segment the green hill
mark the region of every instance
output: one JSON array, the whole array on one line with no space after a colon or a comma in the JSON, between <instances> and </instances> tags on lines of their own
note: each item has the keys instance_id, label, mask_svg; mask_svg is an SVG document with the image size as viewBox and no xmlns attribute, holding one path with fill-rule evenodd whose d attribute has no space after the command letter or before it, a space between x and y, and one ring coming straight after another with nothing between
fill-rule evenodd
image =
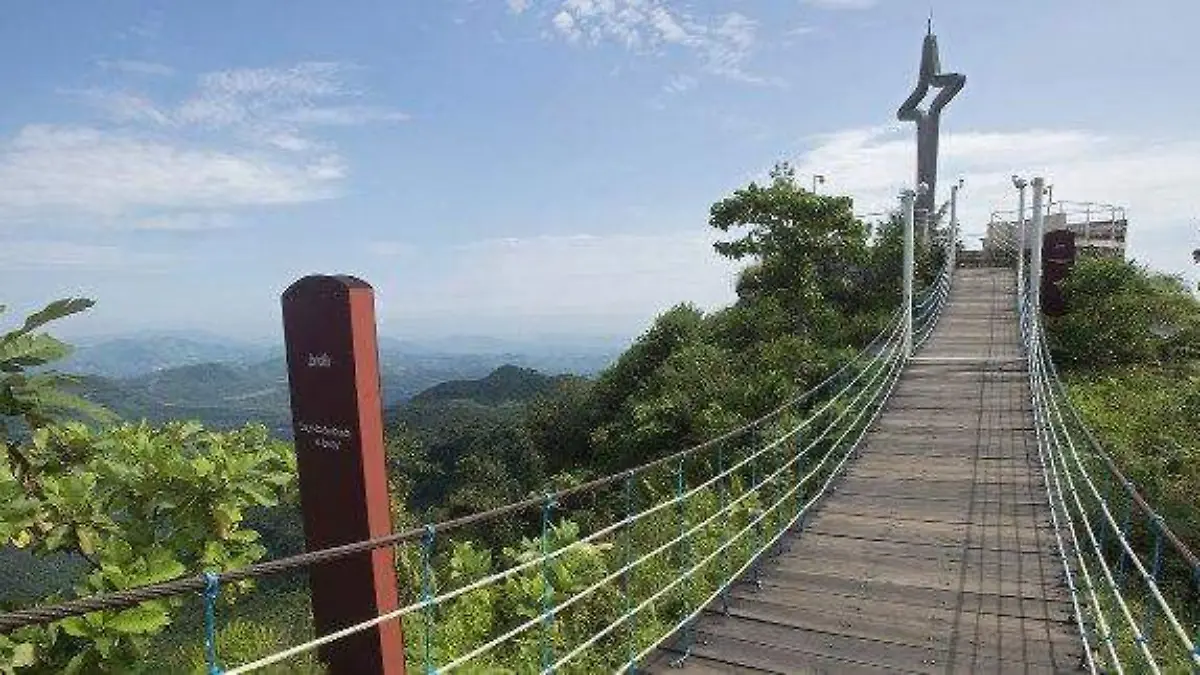
<instances>
[{"instance_id":1,"label":"green hill","mask_svg":"<svg viewBox=\"0 0 1200 675\"><path fill-rule=\"evenodd\" d=\"M511 365L503 365L482 379L468 380L453 380L436 385L419 393L410 401L415 404L423 404L435 401L460 400L467 400L486 405L499 405L505 403L527 401L537 396L551 393L562 381L571 376L551 376L540 373L535 370Z\"/></svg>"}]
</instances>

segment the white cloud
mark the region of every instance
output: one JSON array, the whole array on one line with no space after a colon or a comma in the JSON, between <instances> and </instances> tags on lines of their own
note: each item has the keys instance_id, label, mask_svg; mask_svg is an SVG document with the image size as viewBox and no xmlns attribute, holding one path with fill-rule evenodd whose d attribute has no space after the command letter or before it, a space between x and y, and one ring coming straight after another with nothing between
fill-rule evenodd
<instances>
[{"instance_id":1,"label":"white cloud","mask_svg":"<svg viewBox=\"0 0 1200 675\"><path fill-rule=\"evenodd\" d=\"M145 61L121 59L119 60L101 60L97 62L98 66L106 70L117 71L133 75L146 76L172 76L176 71L167 65Z\"/></svg>"},{"instance_id":2,"label":"white cloud","mask_svg":"<svg viewBox=\"0 0 1200 675\"><path fill-rule=\"evenodd\" d=\"M146 124L157 126L169 126L174 123L169 114L161 109L146 96L126 91L115 91L96 89L90 89L77 92L67 91L63 93L76 94L90 104L104 112L108 117L119 123Z\"/></svg>"},{"instance_id":3,"label":"white cloud","mask_svg":"<svg viewBox=\"0 0 1200 675\"><path fill-rule=\"evenodd\" d=\"M554 16L552 21L556 29L567 39L572 42L578 41L582 34L577 25L573 16L566 11L560 11Z\"/></svg>"},{"instance_id":4,"label":"white cloud","mask_svg":"<svg viewBox=\"0 0 1200 675\"><path fill-rule=\"evenodd\" d=\"M941 146L939 202L947 198L950 182L960 176L967 180L959 213L966 233L983 231L992 210L1014 208L1016 197L1009 178L1014 173L1043 176L1055 187L1054 198L1061 201L1112 203L1127 206L1130 220L1129 254L1157 268L1198 278L1187 247L1196 245L1195 221L1200 212L1200 201L1193 187L1200 182L1200 139L1159 139L1109 136L1080 130L1030 130L1019 132L972 131L943 134ZM863 213L894 208L899 190L912 182L915 148L911 127L890 126L845 130L811 139L812 147L797 158L794 165L801 176L817 172L826 175L828 192L854 195L857 212Z\"/></svg>"},{"instance_id":5,"label":"white cloud","mask_svg":"<svg viewBox=\"0 0 1200 675\"><path fill-rule=\"evenodd\" d=\"M76 270L85 271L114 270L148 272L160 272L166 270L172 258L164 254L131 252L116 246L84 244L60 241L31 240L7 242L0 249L0 267L7 271L44 270Z\"/></svg>"},{"instance_id":6,"label":"white cloud","mask_svg":"<svg viewBox=\"0 0 1200 675\"><path fill-rule=\"evenodd\" d=\"M526 11L531 6L531 0L507 0L507 4L510 12L514 14L520 14Z\"/></svg>"},{"instance_id":7,"label":"white cloud","mask_svg":"<svg viewBox=\"0 0 1200 675\"><path fill-rule=\"evenodd\" d=\"M281 120L299 125L355 126L375 122L394 122L407 121L411 118L408 114L386 108L373 106L336 106L332 107L320 107L298 108L281 115Z\"/></svg>"},{"instance_id":8,"label":"white cloud","mask_svg":"<svg viewBox=\"0 0 1200 675\"><path fill-rule=\"evenodd\" d=\"M611 41L637 53L653 53L667 46L689 51L699 60L701 69L709 74L754 84L776 84L776 80L748 73L744 67L756 44L757 22L738 12L705 18L697 18L674 9L665 0L564 0L551 20L554 33L571 43L584 43L594 46Z\"/></svg>"},{"instance_id":9,"label":"white cloud","mask_svg":"<svg viewBox=\"0 0 1200 675\"><path fill-rule=\"evenodd\" d=\"M349 169L334 145L314 135L319 128L405 121L409 116L391 108L357 103L352 97L362 96L345 79L354 67L332 62L303 62L287 68L242 68L202 74L193 90L172 101L163 101L142 92L120 89L95 89L63 92L83 100L104 115L104 123L63 126L32 124L20 129L14 137L0 141L0 222L44 218L51 223L66 216L88 216L103 223L120 226L195 230L219 226L220 217L202 215L207 210L219 212L238 207L307 202L337 196ZM144 62L104 61L105 69L151 74L166 73Z\"/></svg>"},{"instance_id":10,"label":"white cloud","mask_svg":"<svg viewBox=\"0 0 1200 675\"><path fill-rule=\"evenodd\" d=\"M251 151L230 151L196 147L84 127L34 126L25 127L0 153L0 214L9 218L51 213L93 214L111 217L134 212L140 208L223 209L238 206L303 202L334 197L346 169L337 158L321 157L286 163Z\"/></svg>"}]
</instances>

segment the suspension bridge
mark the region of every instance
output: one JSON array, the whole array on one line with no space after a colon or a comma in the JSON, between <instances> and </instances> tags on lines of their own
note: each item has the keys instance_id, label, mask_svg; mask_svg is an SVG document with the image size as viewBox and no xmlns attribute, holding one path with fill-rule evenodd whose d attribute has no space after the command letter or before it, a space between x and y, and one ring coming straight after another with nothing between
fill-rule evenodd
<instances>
[{"instance_id":1,"label":"suspension bridge","mask_svg":"<svg viewBox=\"0 0 1200 675\"><path fill-rule=\"evenodd\" d=\"M1048 352L1038 305L1037 267L1007 241L1009 260L973 268L959 265L955 223L943 234L945 263L930 286L914 292L872 342L823 382L764 416L696 447L588 483L450 521L239 569L0 615L0 633L97 611L117 612L153 599L199 593L205 598L209 673L250 673L359 640L389 624L404 625L407 668L427 672L928 672L1196 672L1200 667L1196 628L1200 563L1121 473L1073 409ZM214 642L220 584L325 565L390 547L419 561L420 588L401 589L399 606L248 663L222 664ZM459 533L523 514L542 528L538 549L470 579L440 580L435 562ZM529 608L487 634L451 646L439 637L455 615L482 594L523 584L533 590ZM587 502L594 517L573 536L563 536L563 525L577 502ZM905 201L911 271L913 200L910 192Z\"/></svg>"},{"instance_id":2,"label":"suspension bridge","mask_svg":"<svg viewBox=\"0 0 1200 675\"><path fill-rule=\"evenodd\" d=\"M243 567L0 614L0 635L83 615L111 618L161 598L199 598L203 608L203 649L209 675L281 671L317 654L340 675L363 673L586 673L1015 672L1200 673L1200 562L1122 473L1073 407L1049 353L1042 317L1043 236L1047 217L1071 227L1066 211L1047 215L1040 199L1045 183L1035 178L1032 209L1021 200L1011 226L989 225L985 254L961 258L954 186L948 226L937 231L942 211L933 209L938 119L941 111L966 82L961 74L941 73L933 31L926 36L919 83L898 114L918 125L918 173L925 192L905 191L900 210L904 223L903 299L879 335L823 381L767 414L709 440L624 471L466 516ZM220 602L222 588L236 582L297 572L344 584L357 572L390 580L396 566L412 573L397 588L362 585L376 611L327 619L300 643L234 664L221 656L216 635L229 606ZM475 571L453 566L461 544L499 524L527 534L519 550ZM1123 251L1125 214L1084 206L1083 237ZM924 247L939 239L944 262L927 287L914 290L914 228L919 213ZM325 447L336 449L353 432L317 424ZM308 355L308 368L330 368L330 356L317 350ZM931 88L939 91L928 111L916 108Z\"/></svg>"}]
</instances>

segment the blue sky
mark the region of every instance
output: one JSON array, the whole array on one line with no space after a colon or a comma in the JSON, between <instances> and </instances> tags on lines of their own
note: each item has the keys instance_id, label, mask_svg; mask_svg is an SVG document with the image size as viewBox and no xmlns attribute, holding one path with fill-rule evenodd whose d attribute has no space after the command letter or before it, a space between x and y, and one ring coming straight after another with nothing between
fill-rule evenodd
<instances>
[{"instance_id":1,"label":"blue sky","mask_svg":"<svg viewBox=\"0 0 1200 675\"><path fill-rule=\"evenodd\" d=\"M912 131L894 121L895 110L912 86L929 4L886 0L671 1L667 0L452 0L420 2L207 2L22 3L9 9L0 32L0 290L0 300L18 312L67 294L97 298L95 310L64 325L66 335L174 328L277 340L280 291L304 273L354 273L375 285L382 334L410 337L449 335L635 335L657 312L685 299L709 308L731 300L731 269L711 254L707 207L781 158L828 179L823 190L852 194L862 212L888 207L912 174ZM1043 172L1061 199L1128 205L1131 254L1158 268L1196 277L1189 250L1200 244L1199 52L1193 43L1200 7L1193 2L942 2L931 3L945 67L968 74L968 86L943 116L942 186L965 176L962 214L966 231L981 230L991 209L1011 207L1010 174Z\"/></svg>"}]
</instances>

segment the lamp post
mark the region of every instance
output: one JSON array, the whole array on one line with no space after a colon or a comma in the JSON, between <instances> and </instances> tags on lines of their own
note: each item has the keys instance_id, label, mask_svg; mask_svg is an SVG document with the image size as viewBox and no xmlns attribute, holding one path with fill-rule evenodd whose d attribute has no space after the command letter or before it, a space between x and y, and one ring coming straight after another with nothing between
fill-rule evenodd
<instances>
[{"instance_id":1,"label":"lamp post","mask_svg":"<svg viewBox=\"0 0 1200 675\"><path fill-rule=\"evenodd\" d=\"M1031 180L1033 207L1033 236L1031 256L1031 293L1034 301L1033 310L1036 316L1040 315L1040 296L1042 272L1042 245L1044 230L1044 223L1043 198L1045 190L1044 178L1036 177Z\"/></svg>"},{"instance_id":2,"label":"lamp post","mask_svg":"<svg viewBox=\"0 0 1200 675\"><path fill-rule=\"evenodd\" d=\"M1013 174L1012 181L1014 186L1019 192L1017 216L1017 269L1018 291L1018 301L1023 304L1025 287L1024 274L1024 256L1026 235L1025 230L1024 210L1025 206L1025 191L1028 181Z\"/></svg>"},{"instance_id":3,"label":"lamp post","mask_svg":"<svg viewBox=\"0 0 1200 675\"><path fill-rule=\"evenodd\" d=\"M820 174L814 174L812 177L812 193L817 195L817 188L818 184L825 184L825 176Z\"/></svg>"},{"instance_id":4,"label":"lamp post","mask_svg":"<svg viewBox=\"0 0 1200 675\"><path fill-rule=\"evenodd\" d=\"M960 178L951 188L950 211L950 221L948 230L948 244L947 257L951 274L953 274L954 264L954 260L956 256L957 232L958 221L957 220L957 204L958 192L965 185L964 180Z\"/></svg>"}]
</instances>

